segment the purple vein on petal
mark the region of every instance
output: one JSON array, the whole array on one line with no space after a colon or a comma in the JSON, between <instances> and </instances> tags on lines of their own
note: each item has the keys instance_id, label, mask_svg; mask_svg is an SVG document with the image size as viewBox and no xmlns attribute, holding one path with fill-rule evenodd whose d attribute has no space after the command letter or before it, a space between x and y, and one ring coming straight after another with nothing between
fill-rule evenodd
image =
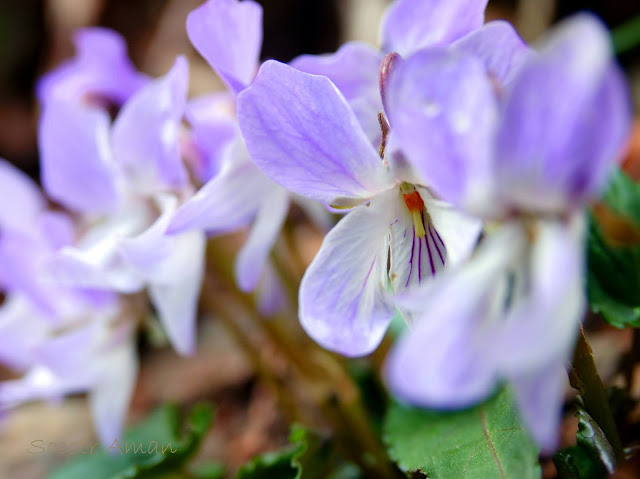
<instances>
[{"instance_id":1,"label":"purple vein on petal","mask_svg":"<svg viewBox=\"0 0 640 479\"><path fill-rule=\"evenodd\" d=\"M422 243L420 239L418 239L419 250L418 261L418 281L420 284L421 280L421 267L422 263L421 259L422 253L422 249L421 247ZM416 237L415 234L415 225L414 227L414 242Z\"/></svg>"},{"instance_id":2,"label":"purple vein on petal","mask_svg":"<svg viewBox=\"0 0 640 479\"><path fill-rule=\"evenodd\" d=\"M415 245L415 226L413 226L413 235L412 248L410 257L409 261L410 269L409 274L406 281L405 288L408 287L410 280L413 268L413 261ZM406 229L405 231L405 236L406 234Z\"/></svg>"},{"instance_id":3,"label":"purple vein on petal","mask_svg":"<svg viewBox=\"0 0 640 479\"><path fill-rule=\"evenodd\" d=\"M433 234L434 229L431 223L429 223L429 225L428 230L437 252L440 258L442 264L444 267L445 262L439 246Z\"/></svg>"}]
</instances>

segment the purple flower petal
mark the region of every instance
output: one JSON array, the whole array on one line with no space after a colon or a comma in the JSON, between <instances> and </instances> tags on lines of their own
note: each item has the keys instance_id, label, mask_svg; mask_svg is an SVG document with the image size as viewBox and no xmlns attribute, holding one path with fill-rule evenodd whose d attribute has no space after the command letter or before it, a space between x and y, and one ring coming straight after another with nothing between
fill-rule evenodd
<instances>
[{"instance_id":1,"label":"purple flower petal","mask_svg":"<svg viewBox=\"0 0 640 479\"><path fill-rule=\"evenodd\" d=\"M243 143L239 140L227 153L221 171L176 211L169 227L169 233L175 233L192 229L199 229L214 232L219 234L236 230L246 225L255 215L263 203L265 198L276 186L249 158Z\"/></svg>"},{"instance_id":2,"label":"purple flower petal","mask_svg":"<svg viewBox=\"0 0 640 479\"><path fill-rule=\"evenodd\" d=\"M254 78L259 61L259 56L262 43L262 9L259 4L250 0L209 0L191 12L187 19L187 32L192 44L224 81L230 90L236 94L248 86Z\"/></svg>"},{"instance_id":3,"label":"purple flower petal","mask_svg":"<svg viewBox=\"0 0 640 479\"><path fill-rule=\"evenodd\" d=\"M119 199L118 182L118 172L114 163L109 137L110 119L105 111L58 100L53 100L45 103L39 126L39 146L41 158L42 180L45 189L50 196L70 209L81 212L94 213L102 213L112 211L118 204Z\"/></svg>"},{"instance_id":4,"label":"purple flower petal","mask_svg":"<svg viewBox=\"0 0 640 479\"><path fill-rule=\"evenodd\" d=\"M539 55L533 57L521 70L508 93L497 140L496 181L504 202L511 206L554 212L565 211L567 207L579 204L595 194L605 181L608 170L620 156L620 152L630 127L630 100L621 73L613 63L609 34L603 25L594 17L583 13L562 24L548 39Z\"/></svg>"},{"instance_id":5,"label":"purple flower petal","mask_svg":"<svg viewBox=\"0 0 640 479\"><path fill-rule=\"evenodd\" d=\"M98 382L92 387L89 396L89 404L97 434L102 444L106 447L110 446L116 438L120 437L136 382L138 374L138 363L137 352L133 341L128 340L120 343L117 347L112 347L108 354L101 358L99 369L100 373Z\"/></svg>"},{"instance_id":6,"label":"purple flower petal","mask_svg":"<svg viewBox=\"0 0 640 479\"><path fill-rule=\"evenodd\" d=\"M107 99L118 104L123 103L150 79L137 71L127 56L126 43L118 33L108 29L95 27L79 30L74 36L74 42L77 52L77 56L43 77L37 85L37 95L40 102L56 99L75 103L95 97Z\"/></svg>"},{"instance_id":7,"label":"purple flower petal","mask_svg":"<svg viewBox=\"0 0 640 479\"><path fill-rule=\"evenodd\" d=\"M319 201L340 206L353 206L390 187L393 183L392 177L384 166L345 99L328 78L300 72L286 65L273 61L268 61L262 66L254 84L238 96L238 115L241 129L252 158L265 173L289 190Z\"/></svg>"},{"instance_id":8,"label":"purple flower petal","mask_svg":"<svg viewBox=\"0 0 640 479\"><path fill-rule=\"evenodd\" d=\"M33 358L33 349L44 339L47 329L47 322L42 319L26 296L19 294L9 294L0 308L0 362L9 367L16 370L25 370L32 365Z\"/></svg>"},{"instance_id":9,"label":"purple flower petal","mask_svg":"<svg viewBox=\"0 0 640 479\"><path fill-rule=\"evenodd\" d=\"M480 60L462 53L433 48L419 52L399 64L389 80L387 96L389 119L393 128L394 143L400 147L408 160L422 177L425 185L431 188L447 201L458 204L468 197L474 197L474 190L487 184L492 141L497 119L497 106L493 87Z\"/></svg>"},{"instance_id":10,"label":"purple flower petal","mask_svg":"<svg viewBox=\"0 0 640 479\"><path fill-rule=\"evenodd\" d=\"M499 285L498 281L513 259L522 251L523 239L520 229L506 228L490 241L484 243L471 261L446 270L433 281L396 297L396 302L403 311L411 311L416 325L395 346L388 360L386 375L389 386L393 393L402 399L421 406L440 408L455 408L468 406L488 396L494 389L499 376L496 363L486 350L489 346L483 333L486 327L499 319L500 311L495 309L494 295ZM505 253L505 244L512 247Z\"/></svg>"},{"instance_id":11,"label":"purple flower petal","mask_svg":"<svg viewBox=\"0 0 640 479\"><path fill-rule=\"evenodd\" d=\"M539 221L535 227L535 239L530 246L530 257L521 259L526 273L526 296L520 300L514 298L511 310L505 321L486 330L487 340L490 344L487 355L494 357L495 362L500 365L501 373L513 377L528 371L536 371L543 367L548 358L560 358L560 362L569 360L581 320L586 310L586 301L583 290L584 272L584 219L581 212L576 214L568 226L558 221ZM546 352L540 356L541 347ZM504 247L513 247L505 242Z\"/></svg>"},{"instance_id":12,"label":"purple flower petal","mask_svg":"<svg viewBox=\"0 0 640 479\"><path fill-rule=\"evenodd\" d=\"M201 160L194 168L197 176L204 183L213 177L220 169L227 149L232 147L234 141L239 133L235 116L235 99L227 91L198 98L189 101L186 108L185 116L191 127L191 137L200 155Z\"/></svg>"},{"instance_id":13,"label":"purple flower petal","mask_svg":"<svg viewBox=\"0 0 640 479\"><path fill-rule=\"evenodd\" d=\"M347 356L358 356L368 354L376 348L383 336L395 310L387 292L387 238L392 218L394 197L397 193L394 189L375 197L368 205L358 206L346 215L326 236L319 252L307 270L301 283L299 316L302 326L311 337L324 347Z\"/></svg>"},{"instance_id":14,"label":"purple flower petal","mask_svg":"<svg viewBox=\"0 0 640 479\"><path fill-rule=\"evenodd\" d=\"M159 190L178 189L188 184L188 176L181 159L178 138L178 132L185 108L188 83L188 65L184 57L178 57L172 68L165 77L155 80L135 94L123 107L114 123L112 132L114 158L123 167L131 188L148 194Z\"/></svg>"},{"instance_id":15,"label":"purple flower petal","mask_svg":"<svg viewBox=\"0 0 640 479\"><path fill-rule=\"evenodd\" d=\"M44 198L37 185L28 176L5 160L0 158L0 202L6 207L0 208L0 231L8 229L23 232L32 231L37 218L44 209L46 204Z\"/></svg>"},{"instance_id":16,"label":"purple flower petal","mask_svg":"<svg viewBox=\"0 0 640 479\"><path fill-rule=\"evenodd\" d=\"M497 81L500 86L507 84L531 54L530 50L509 23L504 21L493 21L474 31L452 44L453 49L468 53L483 60L487 70Z\"/></svg>"},{"instance_id":17,"label":"purple flower petal","mask_svg":"<svg viewBox=\"0 0 640 479\"><path fill-rule=\"evenodd\" d=\"M267 316L273 316L284 309L288 305L288 301L286 291L278 275L271 264L267 262L262 272L262 275L256 289L257 297L257 307L260 313Z\"/></svg>"},{"instance_id":18,"label":"purple flower petal","mask_svg":"<svg viewBox=\"0 0 640 479\"><path fill-rule=\"evenodd\" d=\"M293 60L290 65L298 70L308 73L328 77L340 91L349 103L367 135L374 144L379 144L381 133L377 117L378 113L383 111L378 80L378 72L383 55L373 47L361 43L351 42L343 45L335 54L327 55L303 55Z\"/></svg>"},{"instance_id":19,"label":"purple flower petal","mask_svg":"<svg viewBox=\"0 0 640 479\"><path fill-rule=\"evenodd\" d=\"M384 53L397 52L403 56L407 56L425 47L450 43L481 27L484 22L484 11L488 0L396 0L386 11L383 19L380 38Z\"/></svg>"},{"instance_id":20,"label":"purple flower petal","mask_svg":"<svg viewBox=\"0 0 640 479\"><path fill-rule=\"evenodd\" d=\"M549 454L556 451L560 437L559 432L562 416L562 406L568 383L568 378L564 362L560 361L550 361L548 366L543 369L532 374L519 376L512 379L511 383L520 414L534 439L541 447L543 453Z\"/></svg>"},{"instance_id":21,"label":"purple flower petal","mask_svg":"<svg viewBox=\"0 0 640 479\"><path fill-rule=\"evenodd\" d=\"M257 212L255 220L248 238L238 254L235 264L235 275L239 288L246 292L254 290L264 272L268 256L275 242L285 220L289 209L289 193L277 184L263 199L260 208Z\"/></svg>"},{"instance_id":22,"label":"purple flower petal","mask_svg":"<svg viewBox=\"0 0 640 479\"><path fill-rule=\"evenodd\" d=\"M203 233L197 231L167 236L166 231L177 204L176 197L160 198L162 214L148 229L136 237L124 240L120 244L119 251L125 261L135 268L136 272L149 284L149 292L154 305L174 347L181 354L191 354L195 347L195 336L197 305L204 271L204 259L205 237Z\"/></svg>"}]
</instances>

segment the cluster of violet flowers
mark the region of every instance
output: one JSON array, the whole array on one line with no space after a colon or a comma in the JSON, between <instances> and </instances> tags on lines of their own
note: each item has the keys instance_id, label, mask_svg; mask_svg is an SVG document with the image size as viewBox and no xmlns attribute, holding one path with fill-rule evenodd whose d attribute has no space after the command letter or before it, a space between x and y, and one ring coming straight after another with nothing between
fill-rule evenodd
<instances>
[{"instance_id":1,"label":"cluster of violet flowers","mask_svg":"<svg viewBox=\"0 0 640 479\"><path fill-rule=\"evenodd\" d=\"M534 49L526 45L506 21L483 22L487 0L394 0L381 20L380 50L361 43L346 43L333 55L302 55L288 65L271 60L260 65L262 10L253 0L209 0L189 14L186 27L192 44L226 84L226 91L188 100L188 64L181 56L165 76L154 80L138 72L128 60L123 40L112 31L94 28L76 34L77 57L42 78L37 91L42 110L39 131L43 191L7 162L0 163L0 280L6 299L0 310L0 360L24 375L0 385L1 410L29 400L57 398L86 390L101 441L109 444L122 426L137 375L135 340L140 316L148 313L147 294L176 352L189 355L195 347L197 304L204 272L206 237L251 228L234 264L238 288L258 292L260 309L269 315L283 306L282 287L268 258L293 201L328 232L299 287L299 319L306 332L323 347L347 356L364 356L377 348L395 315L400 314L408 326L388 357L385 374L391 393L415 405L439 408L463 408L489 397L502 383L510 384L525 423L541 447L555 447L568 363L586 304L584 296L584 207L597 196L618 159L630 126L630 105L623 75L614 61L606 28L587 13L565 20ZM332 229L331 213L344 215Z\"/></svg>"}]
</instances>

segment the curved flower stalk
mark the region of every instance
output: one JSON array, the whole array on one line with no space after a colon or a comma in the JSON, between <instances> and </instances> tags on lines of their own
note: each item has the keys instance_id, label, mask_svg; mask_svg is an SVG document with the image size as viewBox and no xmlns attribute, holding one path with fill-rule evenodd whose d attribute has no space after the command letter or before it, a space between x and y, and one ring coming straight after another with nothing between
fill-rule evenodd
<instances>
[{"instance_id":1,"label":"curved flower stalk","mask_svg":"<svg viewBox=\"0 0 640 479\"><path fill-rule=\"evenodd\" d=\"M546 449L554 448L566 377L564 366L569 359L586 305L583 292L584 270L584 205L598 194L619 154L630 126L630 106L623 78L613 60L606 29L593 16L579 15L559 26L510 79L499 83L475 57L444 49L426 49L411 56L395 70L388 84L388 110L398 145L419 174L445 199L492 222L473 258L443 275L430 286L405 296L400 302L415 313L416 327L401 340L390 357L387 376L391 389L404 400L430 407L463 407L487 397L501 380L511 383L523 417L536 440ZM497 69L505 57L495 56Z\"/></svg>"},{"instance_id":2,"label":"curved flower stalk","mask_svg":"<svg viewBox=\"0 0 640 479\"><path fill-rule=\"evenodd\" d=\"M109 292L65 287L42 281L43 267L59 247L73 243L75 231L71 219L64 213L48 210L46 200L32 181L21 172L2 160L0 164L0 185L5 205L12 204L13 208L3 208L0 212L0 268L2 272L2 289L6 297L0 309L0 362L24 376L0 383L0 412L26 401L42 399L56 400L67 394L89 391L90 405L99 437L107 444L117 436L125 417L137 370L132 318L126 312L117 296Z\"/></svg>"},{"instance_id":3,"label":"curved flower stalk","mask_svg":"<svg viewBox=\"0 0 640 479\"><path fill-rule=\"evenodd\" d=\"M62 247L48 264L48 278L60 284L134 294L146 288L172 343L179 353L188 354L194 350L197 301L204 268L204 235L196 231L177 235L166 235L170 219L177 207L191 192L187 170L182 162L179 141L179 130L185 107L188 81L188 65L180 56L166 76L149 82L133 94L122 106L113 124L105 110L83 102L75 102L55 95L45 98L39 132L43 184L50 196L74 212L80 233L72 244Z\"/></svg>"},{"instance_id":4,"label":"curved flower stalk","mask_svg":"<svg viewBox=\"0 0 640 479\"><path fill-rule=\"evenodd\" d=\"M210 0L190 13L187 22L187 32L192 43L226 84L229 91L201 98L189 103L187 118L192 127L194 142L204 156L200 179L207 182L193 197L178 209L171 221L170 231L176 233L186 231L206 231L215 235L240 230L251 224L250 233L236 260L235 273L238 286L247 293L257 288L271 290L260 303L264 313L272 313L282 302L273 297L283 294L280 288L274 289L272 283L276 278L269 266L268 256L286 218L292 195L270 179L256 167L247 151L235 117L236 95L251 84L259 64L259 56L262 40L262 7L251 0ZM328 214L304 199L294 198L305 210L325 228L328 223Z\"/></svg>"}]
</instances>

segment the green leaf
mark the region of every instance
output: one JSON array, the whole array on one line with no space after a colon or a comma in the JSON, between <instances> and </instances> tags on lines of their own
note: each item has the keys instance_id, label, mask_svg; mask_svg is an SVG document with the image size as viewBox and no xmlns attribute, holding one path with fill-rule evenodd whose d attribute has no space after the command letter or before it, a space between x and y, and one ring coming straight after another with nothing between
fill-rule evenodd
<instances>
[{"instance_id":1,"label":"green leaf","mask_svg":"<svg viewBox=\"0 0 640 479\"><path fill-rule=\"evenodd\" d=\"M454 412L447 412L419 409L394 403L390 408L385 423L385 439L391 456L405 473L420 471L431 479L520 478L518 479L539 478L541 473L538 461L538 450L520 421L509 389L503 389L488 401L470 409Z\"/></svg>"},{"instance_id":2,"label":"green leaf","mask_svg":"<svg viewBox=\"0 0 640 479\"><path fill-rule=\"evenodd\" d=\"M578 408L576 415L579 419L577 438L577 442L578 446L583 448L592 458L596 462L600 464L608 473L613 473L615 469L616 460L613 448L600 427L583 408Z\"/></svg>"},{"instance_id":3,"label":"green leaf","mask_svg":"<svg viewBox=\"0 0 640 479\"><path fill-rule=\"evenodd\" d=\"M594 462L587 452L582 447L574 446L560 451L553 456L553 461L556 467L558 479L604 479L606 476L606 472L600 464Z\"/></svg>"},{"instance_id":4,"label":"green leaf","mask_svg":"<svg viewBox=\"0 0 640 479\"><path fill-rule=\"evenodd\" d=\"M590 305L593 311L601 313L606 321L616 327L622 328L627 326L640 327L640 247L616 247L607 243L599 227L594 219L590 218L589 236L587 248L588 252L588 296Z\"/></svg>"},{"instance_id":5,"label":"green leaf","mask_svg":"<svg viewBox=\"0 0 640 479\"><path fill-rule=\"evenodd\" d=\"M197 450L212 421L213 415L212 407L207 404L198 404L191 410L184 425L181 424L179 411L177 405L167 405L157 410L143 422L127 431L122 439L115 439L107 448L99 447L89 452L88 446L85 454L71 461L49 475L49 479L84 479L89 477L93 479L136 479L155 478L181 470L189 459Z\"/></svg>"},{"instance_id":6,"label":"green leaf","mask_svg":"<svg viewBox=\"0 0 640 479\"><path fill-rule=\"evenodd\" d=\"M577 445L560 451L554 455L553 460L557 470L559 479L602 479L614 472L616 461L613 448L598 425L585 410L579 407L575 415L579 418L577 436Z\"/></svg>"},{"instance_id":7,"label":"green leaf","mask_svg":"<svg viewBox=\"0 0 640 479\"><path fill-rule=\"evenodd\" d=\"M333 441L318 434L311 432L298 424L291 427L290 440L291 445L278 451L259 455L240 468L236 477L238 479L358 479L360 475L359 469L355 466L344 461L337 457Z\"/></svg>"},{"instance_id":8,"label":"green leaf","mask_svg":"<svg viewBox=\"0 0 640 479\"><path fill-rule=\"evenodd\" d=\"M640 184L636 182L620 169L616 169L611 175L609 179L609 183L603 197L603 201L613 212L626 219L636 226L640 228Z\"/></svg>"}]
</instances>

